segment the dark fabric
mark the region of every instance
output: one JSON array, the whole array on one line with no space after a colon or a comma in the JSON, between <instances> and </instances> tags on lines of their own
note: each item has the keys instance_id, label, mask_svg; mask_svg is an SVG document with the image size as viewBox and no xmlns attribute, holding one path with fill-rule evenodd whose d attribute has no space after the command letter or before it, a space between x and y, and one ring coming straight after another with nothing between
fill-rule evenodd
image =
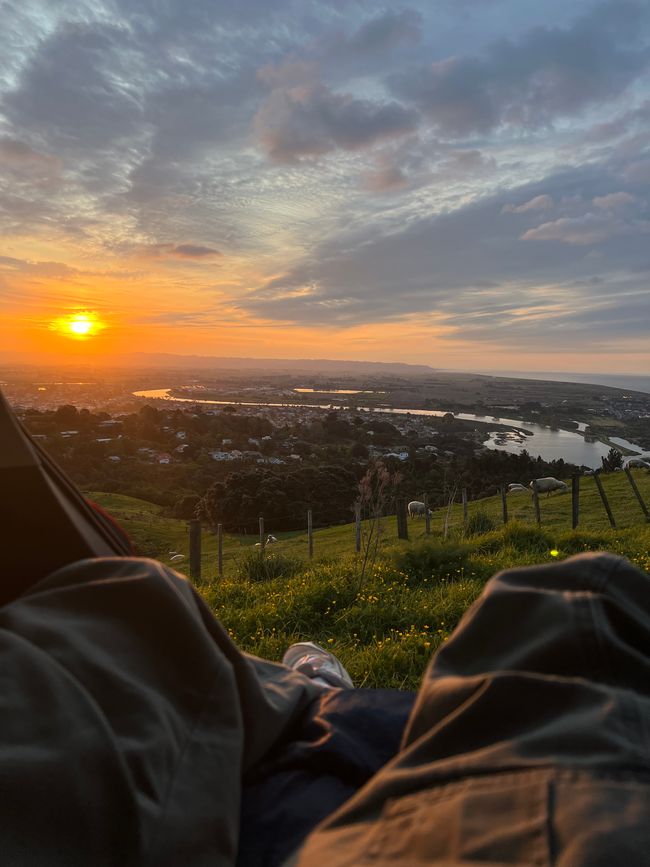
<instances>
[{"instance_id":1,"label":"dark fabric","mask_svg":"<svg viewBox=\"0 0 650 867\"><path fill-rule=\"evenodd\" d=\"M415 693L404 691L371 689L326 691L309 708L288 742L284 742L249 774L244 786L238 867L276 867L296 849L311 830L340 806L376 773L398 750L406 723L415 699Z\"/></svg>"},{"instance_id":2,"label":"dark fabric","mask_svg":"<svg viewBox=\"0 0 650 867\"><path fill-rule=\"evenodd\" d=\"M291 863L306 867L357 865L527 865L569 867L644 867L650 864L650 579L624 559L604 554L586 554L552 565L509 570L494 577L453 635L433 660L425 676L398 755L341 808L312 833Z\"/></svg>"},{"instance_id":3,"label":"dark fabric","mask_svg":"<svg viewBox=\"0 0 650 867\"><path fill-rule=\"evenodd\" d=\"M0 832L2 863L19 867L136 867L232 867L237 858L243 779L247 782L241 855L255 829L254 798L262 798L259 834L269 834L272 858L279 854L278 833L291 834L292 816L304 823L322 795L324 812L343 794L340 786L362 784L382 749L380 693L363 709L364 693L337 693L320 700L321 688L288 668L241 654L183 577L153 561L119 558L81 561L55 573L0 610ZM287 863L316 867L368 864L385 865L588 867L647 867L650 845L650 579L622 559L607 555L582 555L559 564L511 570L497 575L429 666L396 755L314 831ZM400 699L388 695L396 713L384 754L392 753ZM317 780L321 769L336 780L330 789ZM278 806L263 806L265 785Z\"/></svg>"},{"instance_id":4,"label":"dark fabric","mask_svg":"<svg viewBox=\"0 0 650 867\"><path fill-rule=\"evenodd\" d=\"M283 739L322 690L286 667L242 655L185 579L154 561L118 558L80 561L55 573L0 611L0 861L12 867L147 867L232 865L236 859L242 776Z\"/></svg>"}]
</instances>

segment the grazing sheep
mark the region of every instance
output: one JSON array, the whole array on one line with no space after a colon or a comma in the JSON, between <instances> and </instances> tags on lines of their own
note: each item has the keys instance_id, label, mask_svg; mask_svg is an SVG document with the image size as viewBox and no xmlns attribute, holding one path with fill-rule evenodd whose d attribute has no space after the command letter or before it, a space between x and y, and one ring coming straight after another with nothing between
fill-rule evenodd
<instances>
[{"instance_id":1,"label":"grazing sheep","mask_svg":"<svg viewBox=\"0 0 650 867\"><path fill-rule=\"evenodd\" d=\"M508 485L508 489L507 494L523 492L528 492L528 489L524 485L517 483L512 483Z\"/></svg>"},{"instance_id":2,"label":"grazing sheep","mask_svg":"<svg viewBox=\"0 0 650 867\"><path fill-rule=\"evenodd\" d=\"M273 535L269 535L266 541L266 544L270 544L277 543L278 539L274 536Z\"/></svg>"},{"instance_id":3,"label":"grazing sheep","mask_svg":"<svg viewBox=\"0 0 650 867\"><path fill-rule=\"evenodd\" d=\"M546 492L548 497L552 491L557 490L561 492L565 492L568 491L568 484L553 477L545 477L536 480L538 493ZM533 483L532 480L529 486L532 492L533 488Z\"/></svg>"},{"instance_id":4,"label":"grazing sheep","mask_svg":"<svg viewBox=\"0 0 650 867\"><path fill-rule=\"evenodd\" d=\"M630 456L624 460L624 466L628 468L631 467L650 468L650 457L646 458L642 457Z\"/></svg>"},{"instance_id":5,"label":"grazing sheep","mask_svg":"<svg viewBox=\"0 0 650 867\"><path fill-rule=\"evenodd\" d=\"M407 504L408 515L411 517L421 517L425 515L425 506L423 502L419 501L412 501ZM431 516L433 513L429 508L427 513Z\"/></svg>"}]
</instances>

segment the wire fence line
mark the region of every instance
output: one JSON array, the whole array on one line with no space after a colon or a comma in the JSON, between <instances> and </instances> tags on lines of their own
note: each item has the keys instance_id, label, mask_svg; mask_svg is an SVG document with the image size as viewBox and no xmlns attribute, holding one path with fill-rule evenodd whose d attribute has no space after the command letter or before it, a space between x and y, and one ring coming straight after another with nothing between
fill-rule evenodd
<instances>
[{"instance_id":1,"label":"wire fence line","mask_svg":"<svg viewBox=\"0 0 650 867\"><path fill-rule=\"evenodd\" d=\"M487 514L485 500L469 500L466 488L452 488L447 504L435 513L429 510L427 493L422 495L423 514L409 516L406 497L391 497L381 510L369 508L367 504L357 502L354 507L353 539L355 552L360 553L364 541L363 532L369 523L395 520L398 539L409 540L410 528L423 527L425 537L434 534L447 538L452 531L480 530L481 521L476 516L486 516L490 527L501 523L505 525L514 520L531 522L542 528L545 522L545 504L549 498L555 504L559 496L540 490L536 479L531 484L529 490L520 485L516 492L509 491L506 483L500 484L498 498L492 502L490 510L494 516ZM611 528L616 529L618 505L611 493L607 494L600 478L600 470L588 476L573 475L566 489L570 496L570 510L567 515L566 528L578 529L581 523L581 495L597 493L599 502ZM188 523L189 541L190 576L196 581L201 581L202 543L202 525L200 520L194 519ZM272 529L260 515L255 523L258 539L255 544L262 558L279 540L264 528ZM635 502L645 521L650 521L648 507L630 470L626 467L623 471L629 485ZM221 522L214 530L217 547L217 576L222 577L224 570L224 531ZM313 510L307 509L305 520L309 560L315 555ZM245 546L245 550L250 551L253 546ZM557 514L552 521L557 525ZM282 517L274 516L276 522ZM526 500L521 496L526 491Z\"/></svg>"}]
</instances>

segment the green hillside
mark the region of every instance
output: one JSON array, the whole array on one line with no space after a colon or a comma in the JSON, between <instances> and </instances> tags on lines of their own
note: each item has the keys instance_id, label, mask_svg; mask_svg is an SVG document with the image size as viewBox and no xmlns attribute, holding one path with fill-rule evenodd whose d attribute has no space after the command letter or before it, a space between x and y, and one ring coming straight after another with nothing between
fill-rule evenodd
<instances>
[{"instance_id":1,"label":"green hillside","mask_svg":"<svg viewBox=\"0 0 650 867\"><path fill-rule=\"evenodd\" d=\"M161 516L161 507L148 502L120 495L91 492L89 496L115 516L129 533L142 554L169 562L171 550L188 556L188 522ZM600 475L618 527L622 529L644 524L644 515L623 472ZM354 523L314 531L314 561L354 554L355 536ZM608 530L610 526L593 477L586 476L581 479L579 530L593 532ZM553 536L571 527L571 494L540 495L542 529ZM258 540L257 534L243 535L224 534L224 572L227 577L237 574L239 561ZM267 523L266 532L274 534L279 541L268 552L308 560L307 534L299 531L279 533ZM509 520L535 525L535 518L532 499L526 492L507 496ZM502 508L500 496L469 502L468 507L469 520L478 512L485 513L497 526L502 524ZM205 579L216 578L216 539L206 527L203 536L202 572ZM395 516L382 519L382 550L405 544L397 539L397 525ZM462 505L454 504L449 514L448 538L452 540L463 535ZM646 503L650 505L650 471L634 470L633 476ZM431 539L441 539L448 509L437 509L431 519ZM426 539L424 519L411 519L409 523L410 542Z\"/></svg>"},{"instance_id":2,"label":"green hillside","mask_svg":"<svg viewBox=\"0 0 650 867\"><path fill-rule=\"evenodd\" d=\"M292 641L310 638L334 649L348 667L357 684L416 688L429 655L448 635L490 576L499 569L560 559L583 550L606 549L626 556L650 573L650 528L623 472L601 477L619 528L611 530L592 477L581 478L581 523L577 531L570 530L571 496L563 493L541 498L542 526L538 529L528 494L508 496L509 524L503 527L499 496L469 503L470 522L479 511L492 520L493 530L468 536L463 531L461 506L451 507L448 538L441 537L446 510L438 510L431 519L432 534L426 539L423 519L409 521L410 541L397 540L395 517L384 518L378 559L362 574L361 559L354 554L354 524L318 530L314 532L314 561L308 561L306 533L275 533L279 543L269 546L262 570L255 536L224 536L224 578L217 579L216 541L209 531L204 532L200 591L243 649L277 660ZM89 495L113 514L131 535L142 553L169 563L171 550L186 555L176 569L188 570L188 522L163 517L154 504L119 495L95 493ZM650 502L650 472L639 470L633 475L646 502Z\"/></svg>"}]
</instances>

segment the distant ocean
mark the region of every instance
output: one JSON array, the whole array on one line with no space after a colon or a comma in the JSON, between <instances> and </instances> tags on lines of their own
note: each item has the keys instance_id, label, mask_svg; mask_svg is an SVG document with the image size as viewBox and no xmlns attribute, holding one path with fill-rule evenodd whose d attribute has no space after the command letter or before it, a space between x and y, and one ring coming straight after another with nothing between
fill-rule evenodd
<instances>
[{"instance_id":1,"label":"distant ocean","mask_svg":"<svg viewBox=\"0 0 650 867\"><path fill-rule=\"evenodd\" d=\"M555 371L550 372L534 371L523 372L519 371L503 371L492 370L479 372L490 375L526 379L534 379L564 382L570 382L601 385L650 393L650 375L618 374L586 373L561 372Z\"/></svg>"}]
</instances>

